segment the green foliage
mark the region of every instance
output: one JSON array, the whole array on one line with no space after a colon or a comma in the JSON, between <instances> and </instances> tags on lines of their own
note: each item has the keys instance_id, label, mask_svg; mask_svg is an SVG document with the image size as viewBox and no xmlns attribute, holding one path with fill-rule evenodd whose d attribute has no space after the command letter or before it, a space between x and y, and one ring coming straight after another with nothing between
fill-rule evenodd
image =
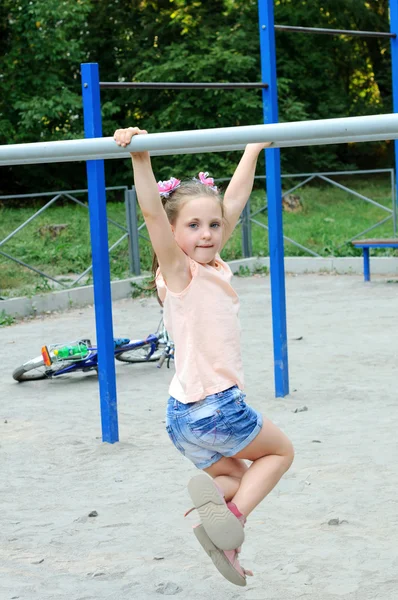
<instances>
[{"instance_id":1,"label":"green foliage","mask_svg":"<svg viewBox=\"0 0 398 600\"><path fill-rule=\"evenodd\" d=\"M239 269L235 274L236 276L241 277L247 277L255 275L267 275L269 274L269 270L267 266L261 266L257 265L252 269L248 266L246 266L240 265Z\"/></svg>"},{"instance_id":2,"label":"green foliage","mask_svg":"<svg viewBox=\"0 0 398 600\"><path fill-rule=\"evenodd\" d=\"M61 3L57 0L4 0L2 7L2 22L5 33L1 43L3 59L2 66L2 92L0 102L1 119L0 124L1 143L14 142L12 143L43 141L73 137L82 132L80 109L81 105L81 97L79 75L79 62L85 59L83 39L88 32L85 21L90 8L89 0L65 0Z\"/></svg>"},{"instance_id":3,"label":"green foliage","mask_svg":"<svg viewBox=\"0 0 398 600\"><path fill-rule=\"evenodd\" d=\"M151 280L150 278L145 278L142 282L142 286L133 281L131 283L132 292L131 293L132 298L141 298L154 296L156 292L155 288L149 287Z\"/></svg>"},{"instance_id":4,"label":"green foliage","mask_svg":"<svg viewBox=\"0 0 398 600\"><path fill-rule=\"evenodd\" d=\"M84 40L88 33L86 18L92 7L88 0L3 0L0 15L1 40L0 44L1 66L0 121L0 144L23 143L83 137L81 105L80 62L86 60ZM60 181L60 172L66 176L74 170L73 166L62 167L54 166L9 168L9 174L4 183L4 189L17 193L19 187L31 191L33 186L39 189Z\"/></svg>"},{"instance_id":5,"label":"green foliage","mask_svg":"<svg viewBox=\"0 0 398 600\"><path fill-rule=\"evenodd\" d=\"M353 247L348 240L385 218L386 213L378 207L364 202L342 190L316 182L305 186L298 191L304 208L298 213L283 212L284 235L322 256L361 256L361 250ZM52 206L5 244L4 251L13 256L70 285L91 263L90 241L87 211L80 206L65 204L61 206ZM0 277L2 297L29 295L46 292L54 288L52 283L0 255ZM339 182L386 207L391 208L391 188L389 177L385 175L368 179L356 177L337 178ZM126 240L114 249L110 255L111 279L116 280L130 277L128 245ZM10 209L0 210L0 239L33 213L27 208ZM268 231L257 224L251 223L253 256L268 256ZM237 227L222 253L224 260L242 259L242 240L241 227ZM140 237L141 270L149 272L151 268L152 256L151 244L146 240ZM108 206L108 215L110 219L123 225L125 221L125 208L123 203L114 202ZM251 197L251 212L257 212L264 208L266 200L263 190L255 190ZM132 284L132 296L143 297L152 293L148 288L149 281ZM372 232L378 237L393 237L392 218ZM285 239L285 256L307 256L306 251ZM54 238L45 230L45 225L62 221L69 225ZM117 241L122 233L115 225L109 223L109 247ZM374 249L371 254L382 256L398 256L398 251L391 249ZM255 216L257 222L267 225L267 214L264 210ZM89 277L76 285L89 284L93 282ZM261 267L255 273L266 274L268 269ZM239 275L248 275L248 269L241 268ZM292 184L284 179L287 189Z\"/></svg>"},{"instance_id":6,"label":"green foliage","mask_svg":"<svg viewBox=\"0 0 398 600\"><path fill-rule=\"evenodd\" d=\"M18 143L83 137L80 72L80 62L99 62L102 81L149 81L224 82L260 80L260 61L257 1L251 0L139 0L14 0L3 0L0 7L0 143ZM280 121L287 121L391 112L391 63L388 39L295 34L276 31ZM111 135L116 128L136 124L154 132L255 124L262 122L262 99L260 90L102 90L103 135ZM274 0L275 20L279 24L388 31L388 0ZM379 143L285 149L282 153L283 168L289 172L389 166L392 162L393 143ZM85 164L66 164L5 168L0 193L79 187L85 187ZM157 177L166 178L172 173L189 176L201 169L210 171L216 176L227 176L232 173L238 157L236 152L156 158L154 165ZM132 181L130 162L107 161L106 169L109 186ZM260 161L259 172L263 172L264 164Z\"/></svg>"},{"instance_id":7,"label":"green foliage","mask_svg":"<svg viewBox=\"0 0 398 600\"><path fill-rule=\"evenodd\" d=\"M0 327L3 327L11 325L14 323L15 323L15 319L13 316L9 315L3 310L0 313Z\"/></svg>"}]
</instances>

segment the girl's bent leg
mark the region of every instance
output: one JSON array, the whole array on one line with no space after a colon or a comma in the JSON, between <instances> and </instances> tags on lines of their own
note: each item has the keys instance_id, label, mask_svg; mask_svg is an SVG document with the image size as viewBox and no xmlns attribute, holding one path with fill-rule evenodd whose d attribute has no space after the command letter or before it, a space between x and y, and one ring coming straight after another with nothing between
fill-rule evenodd
<instances>
[{"instance_id":1,"label":"girl's bent leg","mask_svg":"<svg viewBox=\"0 0 398 600\"><path fill-rule=\"evenodd\" d=\"M237 494L242 478L249 468L244 461L240 459L223 457L204 471L211 476L218 487L223 491L227 503Z\"/></svg>"},{"instance_id":2,"label":"girl's bent leg","mask_svg":"<svg viewBox=\"0 0 398 600\"><path fill-rule=\"evenodd\" d=\"M275 486L283 475L289 468L293 462L294 454L293 446L287 436L270 421L264 418L263 426L256 438L245 448L235 455L234 459L245 459L253 461L251 465L242 477L237 491L232 500L242 514L247 517L253 510Z\"/></svg>"}]
</instances>

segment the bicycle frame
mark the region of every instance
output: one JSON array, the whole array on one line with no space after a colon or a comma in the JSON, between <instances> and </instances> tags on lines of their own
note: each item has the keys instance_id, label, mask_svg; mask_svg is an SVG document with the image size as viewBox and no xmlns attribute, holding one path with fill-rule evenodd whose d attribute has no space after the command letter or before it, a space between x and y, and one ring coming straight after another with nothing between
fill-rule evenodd
<instances>
[{"instance_id":1,"label":"bicycle frame","mask_svg":"<svg viewBox=\"0 0 398 600\"><path fill-rule=\"evenodd\" d=\"M63 368L52 371L50 364L48 367L48 375L54 377L76 371L86 371L98 368L98 352L96 346L88 346L89 355L83 359L75 360L71 359L70 361L65 360L62 362L71 362ZM148 354L147 361L156 350L158 344L162 337L151 333L145 340L131 341L129 343L115 347L114 352L115 357L127 351L141 347L150 343L151 347L150 351Z\"/></svg>"}]
</instances>

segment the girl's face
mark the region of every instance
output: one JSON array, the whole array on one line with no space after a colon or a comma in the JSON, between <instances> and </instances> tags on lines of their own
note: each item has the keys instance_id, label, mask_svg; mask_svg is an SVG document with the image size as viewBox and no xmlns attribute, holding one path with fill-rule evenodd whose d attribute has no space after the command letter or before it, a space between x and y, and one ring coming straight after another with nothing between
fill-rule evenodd
<instances>
[{"instance_id":1,"label":"girl's face","mask_svg":"<svg viewBox=\"0 0 398 600\"><path fill-rule=\"evenodd\" d=\"M201 196L189 200L182 205L175 223L172 228L176 242L187 255L194 260L200 263L214 265L215 256L221 249L222 244L223 224L221 206L217 200L209 196Z\"/></svg>"}]
</instances>

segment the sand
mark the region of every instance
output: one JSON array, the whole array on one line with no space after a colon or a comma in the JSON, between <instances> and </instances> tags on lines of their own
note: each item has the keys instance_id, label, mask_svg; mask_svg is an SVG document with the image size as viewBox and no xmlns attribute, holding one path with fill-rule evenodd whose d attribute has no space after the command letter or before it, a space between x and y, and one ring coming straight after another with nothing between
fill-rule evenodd
<instances>
[{"instance_id":1,"label":"sand","mask_svg":"<svg viewBox=\"0 0 398 600\"><path fill-rule=\"evenodd\" d=\"M279 485L250 516L241 562L256 573L245 588L234 587L221 577L192 535L195 513L184 519L182 514L191 506L185 484L198 471L172 447L164 428L167 387L173 371L156 369L153 364L129 365L117 363L117 377L120 442L112 445L101 442L97 376L89 373L51 380L18 384L10 378L14 367L39 353L42 344L95 335L93 307L37 318L0 330L2 352L0 428L1 481L0 488L0 600L155 600L166 594L180 599L313 600L394 600L398 587L397 425L398 421L398 283L388 283L385 277L365 285L360 276L303 275L287 277L290 395L280 400L274 397L269 277L235 278L234 283L241 298L241 315L248 400L286 432L294 443L297 458ZM160 311L155 299L117 301L114 305L114 334L141 337L156 329Z\"/></svg>"}]
</instances>

